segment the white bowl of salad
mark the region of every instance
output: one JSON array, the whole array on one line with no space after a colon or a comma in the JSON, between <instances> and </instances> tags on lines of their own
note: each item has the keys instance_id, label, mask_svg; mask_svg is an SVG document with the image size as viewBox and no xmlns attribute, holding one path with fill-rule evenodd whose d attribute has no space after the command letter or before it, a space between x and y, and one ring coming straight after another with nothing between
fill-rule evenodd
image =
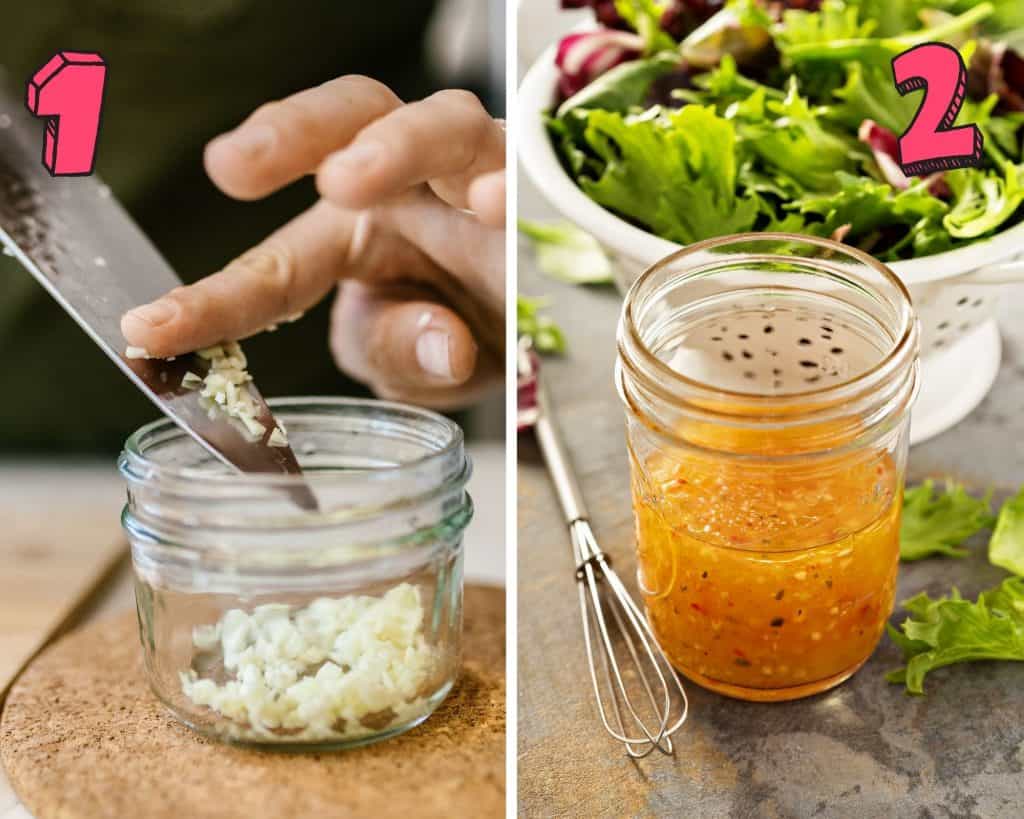
<instances>
[{"instance_id":1,"label":"white bowl of salad","mask_svg":"<svg viewBox=\"0 0 1024 819\"><path fill-rule=\"evenodd\" d=\"M718 235L767 230L832 237L863 249L890 265L909 287L922 324L923 385L913 422L913 440L921 441L955 424L985 396L998 370L1000 347L994 316L999 284L1024 281L1024 61L1012 43L1024 40L1024 3L1019 0L728 0L606 0L561 0L564 7L593 6L596 22L572 32L542 55L524 78L519 94L520 158L534 183L563 215L599 240L614 258L618 283L626 287L643 269L684 245ZM977 123L984 137L983 165L908 179L896 161L896 139L914 117L921 94L899 95L892 80L891 57L920 42L946 41L960 50L968 67L967 97L956 123Z\"/></svg>"}]
</instances>

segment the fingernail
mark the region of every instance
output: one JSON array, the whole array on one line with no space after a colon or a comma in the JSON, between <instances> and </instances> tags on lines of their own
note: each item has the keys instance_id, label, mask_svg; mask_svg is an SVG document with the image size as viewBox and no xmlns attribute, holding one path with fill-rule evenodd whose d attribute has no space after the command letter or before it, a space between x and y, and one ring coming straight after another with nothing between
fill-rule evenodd
<instances>
[{"instance_id":1,"label":"fingernail","mask_svg":"<svg viewBox=\"0 0 1024 819\"><path fill-rule=\"evenodd\" d=\"M268 125L246 125L233 132L227 137L234 148L244 153L250 158L256 158L270 151L276 140L276 131Z\"/></svg>"},{"instance_id":2,"label":"fingernail","mask_svg":"<svg viewBox=\"0 0 1024 819\"><path fill-rule=\"evenodd\" d=\"M344 168L350 172L365 171L379 160L384 151L377 142L359 142L333 155L329 161L332 166Z\"/></svg>"},{"instance_id":3,"label":"fingernail","mask_svg":"<svg viewBox=\"0 0 1024 819\"><path fill-rule=\"evenodd\" d=\"M447 380L452 380L453 376L449 353L449 337L447 333L434 329L428 329L417 338L415 348L417 360L422 370L433 376Z\"/></svg>"},{"instance_id":4,"label":"fingernail","mask_svg":"<svg viewBox=\"0 0 1024 819\"><path fill-rule=\"evenodd\" d=\"M176 313L176 308L172 303L162 300L157 301L134 309L127 314L127 318L140 320L152 326L158 326L166 323L172 319Z\"/></svg>"}]
</instances>

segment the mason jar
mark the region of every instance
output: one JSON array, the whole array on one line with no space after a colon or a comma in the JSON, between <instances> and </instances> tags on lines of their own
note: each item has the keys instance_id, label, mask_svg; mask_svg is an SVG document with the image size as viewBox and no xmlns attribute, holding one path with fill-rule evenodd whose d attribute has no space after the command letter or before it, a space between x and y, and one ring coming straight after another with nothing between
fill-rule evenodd
<instances>
[{"instance_id":1,"label":"mason jar","mask_svg":"<svg viewBox=\"0 0 1024 819\"><path fill-rule=\"evenodd\" d=\"M334 398L295 398L270 402L303 468L303 475L241 474L223 465L168 419L152 423L129 437L118 463L129 490L122 520L131 544L140 632L148 678L154 692L178 719L199 731L227 741L304 748L337 748L362 744L398 734L424 721L450 691L459 668L462 601L462 534L473 513L466 486L471 471L458 425L436 413L392 403ZM317 498L319 509L297 504L304 482Z\"/></svg>"},{"instance_id":2,"label":"mason jar","mask_svg":"<svg viewBox=\"0 0 1024 819\"><path fill-rule=\"evenodd\" d=\"M640 585L649 621L663 650L680 673L706 688L741 699L775 701L807 696L837 685L854 673L872 653L893 610L899 548L899 529L911 407L918 385L918 326L906 288L889 269L863 252L828 240L779 234L748 234L705 241L672 254L646 271L627 294L618 331L617 383L625 408Z\"/></svg>"}]
</instances>

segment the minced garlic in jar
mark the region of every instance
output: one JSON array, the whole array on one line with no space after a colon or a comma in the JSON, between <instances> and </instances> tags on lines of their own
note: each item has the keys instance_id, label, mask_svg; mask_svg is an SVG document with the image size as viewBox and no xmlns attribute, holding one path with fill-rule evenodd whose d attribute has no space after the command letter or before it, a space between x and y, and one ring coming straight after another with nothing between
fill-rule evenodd
<instances>
[{"instance_id":1,"label":"minced garlic in jar","mask_svg":"<svg viewBox=\"0 0 1024 819\"><path fill-rule=\"evenodd\" d=\"M240 609L229 610L215 625L195 627L193 668L180 674L183 693L196 705L208 707L226 720L225 731L235 739L280 742L350 740L408 723L432 708L423 695L438 668L437 656L423 635L424 611L418 587L403 582L380 597L356 596L317 599L303 609L281 604L262 605L248 613Z\"/></svg>"}]
</instances>

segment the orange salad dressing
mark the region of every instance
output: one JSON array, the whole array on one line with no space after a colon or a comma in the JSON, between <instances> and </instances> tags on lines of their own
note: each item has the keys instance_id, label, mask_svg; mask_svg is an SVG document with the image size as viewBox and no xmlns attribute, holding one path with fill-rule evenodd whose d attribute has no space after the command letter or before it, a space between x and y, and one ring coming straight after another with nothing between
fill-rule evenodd
<instances>
[{"instance_id":1,"label":"orange salad dressing","mask_svg":"<svg viewBox=\"0 0 1024 819\"><path fill-rule=\"evenodd\" d=\"M785 700L827 689L853 674L874 650L894 605L901 499L899 470L887 451L853 450L841 455L782 460L776 456L805 452L809 430L798 433L691 427L683 437L721 452L744 453L740 459L692 449L655 451L641 458L631 452L640 580L650 622L662 648L679 671L707 688L748 700ZM854 430L833 428L841 440Z\"/></svg>"}]
</instances>

